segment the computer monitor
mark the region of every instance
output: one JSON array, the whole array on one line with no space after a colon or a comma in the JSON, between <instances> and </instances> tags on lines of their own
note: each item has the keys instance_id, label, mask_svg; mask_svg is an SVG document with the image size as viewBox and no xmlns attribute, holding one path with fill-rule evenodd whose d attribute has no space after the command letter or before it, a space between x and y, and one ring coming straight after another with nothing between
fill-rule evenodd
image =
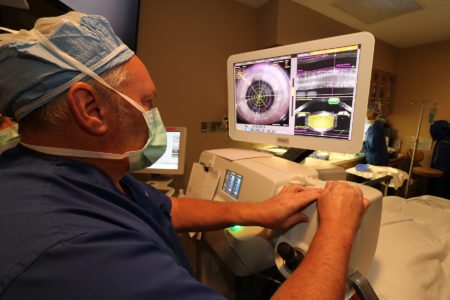
<instances>
[{"instance_id":1,"label":"computer monitor","mask_svg":"<svg viewBox=\"0 0 450 300\"><path fill-rule=\"evenodd\" d=\"M148 174L179 175L184 174L186 139L187 131L186 127L174 127L166 126L167 142L167 147L165 152L160 159L151 166L143 170L137 171L134 173L141 174Z\"/></svg>"},{"instance_id":2,"label":"computer monitor","mask_svg":"<svg viewBox=\"0 0 450 300\"><path fill-rule=\"evenodd\" d=\"M88 14L96 14L101 15L108 19L115 32L126 45L134 51L136 51L138 23L140 0L129 0L125 1L121 0L94 0L96 1L88 0L46 0L53 2L59 2L66 6L69 10L73 10Z\"/></svg>"},{"instance_id":3,"label":"computer monitor","mask_svg":"<svg viewBox=\"0 0 450 300\"><path fill-rule=\"evenodd\" d=\"M87 14L94 15L101 15L107 18L114 30L114 31L125 44L134 51L136 51L140 0L94 0L34 0L20 1L14 0L0 1L0 26L15 29L31 29L38 18L45 17L58 16L73 10Z\"/></svg>"},{"instance_id":4,"label":"computer monitor","mask_svg":"<svg viewBox=\"0 0 450 300\"><path fill-rule=\"evenodd\" d=\"M314 150L321 150L346 153L358 153L362 146L375 40L371 33L362 32L352 34L233 55L229 57L227 64L228 88L229 134L235 140Z\"/></svg>"}]
</instances>

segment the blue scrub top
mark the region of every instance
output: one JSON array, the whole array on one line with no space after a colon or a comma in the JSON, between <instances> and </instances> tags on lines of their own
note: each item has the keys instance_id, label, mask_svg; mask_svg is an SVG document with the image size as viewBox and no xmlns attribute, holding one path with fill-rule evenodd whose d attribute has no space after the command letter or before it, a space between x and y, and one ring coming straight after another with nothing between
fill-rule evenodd
<instances>
[{"instance_id":1,"label":"blue scrub top","mask_svg":"<svg viewBox=\"0 0 450 300\"><path fill-rule=\"evenodd\" d=\"M381 121L377 120L372 124L370 125L366 133L366 137L363 144L363 150L365 154L366 162L369 164L379 166L388 166L388 153L384 131L384 127Z\"/></svg>"},{"instance_id":2,"label":"blue scrub top","mask_svg":"<svg viewBox=\"0 0 450 300\"><path fill-rule=\"evenodd\" d=\"M0 157L0 286L0 299L65 299L224 299L218 292L193 278L186 254L171 223L171 200L152 187L136 180L128 174L121 180L121 184L130 190L136 202L133 202L117 189L105 173L90 165L61 157L46 155L19 146L3 153Z\"/></svg>"}]
</instances>

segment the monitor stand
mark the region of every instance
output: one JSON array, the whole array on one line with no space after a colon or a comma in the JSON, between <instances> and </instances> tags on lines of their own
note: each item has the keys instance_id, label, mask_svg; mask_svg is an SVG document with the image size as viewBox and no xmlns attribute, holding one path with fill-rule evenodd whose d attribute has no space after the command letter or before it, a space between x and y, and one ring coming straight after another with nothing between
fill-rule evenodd
<instances>
[{"instance_id":1,"label":"monitor stand","mask_svg":"<svg viewBox=\"0 0 450 300\"><path fill-rule=\"evenodd\" d=\"M168 185L173 181L173 177L170 175L156 174L152 174L150 179L145 182L150 185L151 185L157 189L162 193L170 197L174 195L175 191L176 190Z\"/></svg>"},{"instance_id":2,"label":"monitor stand","mask_svg":"<svg viewBox=\"0 0 450 300\"><path fill-rule=\"evenodd\" d=\"M305 149L295 148L289 148L281 157L291 161L299 163L301 162L314 152L314 150Z\"/></svg>"}]
</instances>

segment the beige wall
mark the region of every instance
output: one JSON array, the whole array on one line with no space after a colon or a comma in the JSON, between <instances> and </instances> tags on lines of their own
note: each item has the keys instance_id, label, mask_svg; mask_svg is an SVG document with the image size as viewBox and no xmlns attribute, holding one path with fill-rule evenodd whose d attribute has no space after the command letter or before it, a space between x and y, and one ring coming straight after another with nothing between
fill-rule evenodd
<instances>
[{"instance_id":1,"label":"beige wall","mask_svg":"<svg viewBox=\"0 0 450 300\"><path fill-rule=\"evenodd\" d=\"M289 0L277 0L279 13L277 33L277 43L284 45L299 42L312 40L334 36L357 32L357 30L318 13L317 12Z\"/></svg>"},{"instance_id":2,"label":"beige wall","mask_svg":"<svg viewBox=\"0 0 450 300\"><path fill-rule=\"evenodd\" d=\"M257 9L257 13L256 20L257 20L256 27L256 43L257 49L261 49L277 45L277 34L278 12L278 1L272 0Z\"/></svg>"},{"instance_id":3,"label":"beige wall","mask_svg":"<svg viewBox=\"0 0 450 300\"><path fill-rule=\"evenodd\" d=\"M373 69L381 70L390 73L397 73L398 58L400 51L399 49L387 43L377 39L375 45L373 65Z\"/></svg>"},{"instance_id":4,"label":"beige wall","mask_svg":"<svg viewBox=\"0 0 450 300\"><path fill-rule=\"evenodd\" d=\"M435 118L437 120L445 120L450 121L450 50L450 40L447 41L409 48L401 49L398 62L397 79L397 89L394 103L393 104L393 113L388 119L391 125L397 132L398 137L405 141L410 136L415 136L417 131L422 100L430 100L425 105L424 116L421 125L421 132L420 136L430 138L429 130L428 117L430 104L435 101L438 103L439 110ZM427 151L423 164L425 166L429 166L431 159L431 151ZM404 143L403 153L407 150L406 144ZM411 102L419 102L415 104L411 104Z\"/></svg>"},{"instance_id":5,"label":"beige wall","mask_svg":"<svg viewBox=\"0 0 450 300\"><path fill-rule=\"evenodd\" d=\"M147 66L158 90L157 104L166 125L177 126L186 126L188 130L185 176L176 178L175 186L185 188L193 162L197 161L202 150L215 148L234 147L252 147L250 144L233 142L223 132L201 133L200 126L201 121L220 121L227 112L226 61L229 55L268 47L276 44L280 45L356 32L356 30L288 0L272 0L256 10L233 0L141 0L137 54ZM398 49L377 40L374 61L374 67L390 72L396 72Z\"/></svg>"},{"instance_id":6,"label":"beige wall","mask_svg":"<svg viewBox=\"0 0 450 300\"><path fill-rule=\"evenodd\" d=\"M306 41L352 33L360 31L338 22L315 11L288 0L272 0L278 3L278 12L277 43L281 45ZM375 48L373 67L388 72L395 73L397 65L398 48L377 39L376 41Z\"/></svg>"},{"instance_id":7,"label":"beige wall","mask_svg":"<svg viewBox=\"0 0 450 300\"><path fill-rule=\"evenodd\" d=\"M226 0L145 0L141 2L139 25L137 54L148 68L158 90L157 105L166 125L188 127L185 177L175 176L177 187L186 187L193 161L197 161L202 150L206 149L245 146L230 140L223 132L201 133L201 121L220 121L227 112L226 60L230 54L254 50L256 43L256 10L234 1Z\"/></svg>"}]
</instances>

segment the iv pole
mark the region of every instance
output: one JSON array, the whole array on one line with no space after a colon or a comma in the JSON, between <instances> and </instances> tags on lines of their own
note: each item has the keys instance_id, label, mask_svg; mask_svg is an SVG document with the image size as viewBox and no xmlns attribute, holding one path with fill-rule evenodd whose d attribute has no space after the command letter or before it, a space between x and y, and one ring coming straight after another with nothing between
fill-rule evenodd
<instances>
[{"instance_id":1,"label":"iv pole","mask_svg":"<svg viewBox=\"0 0 450 300\"><path fill-rule=\"evenodd\" d=\"M411 160L406 187L405 194L405 198L407 198L410 184L411 175L413 167L415 157L417 149L417 144L418 146L420 132L422 119L424 110L424 107L426 100L423 100L422 103L421 111L418 125L417 132L413 149Z\"/></svg>"}]
</instances>

